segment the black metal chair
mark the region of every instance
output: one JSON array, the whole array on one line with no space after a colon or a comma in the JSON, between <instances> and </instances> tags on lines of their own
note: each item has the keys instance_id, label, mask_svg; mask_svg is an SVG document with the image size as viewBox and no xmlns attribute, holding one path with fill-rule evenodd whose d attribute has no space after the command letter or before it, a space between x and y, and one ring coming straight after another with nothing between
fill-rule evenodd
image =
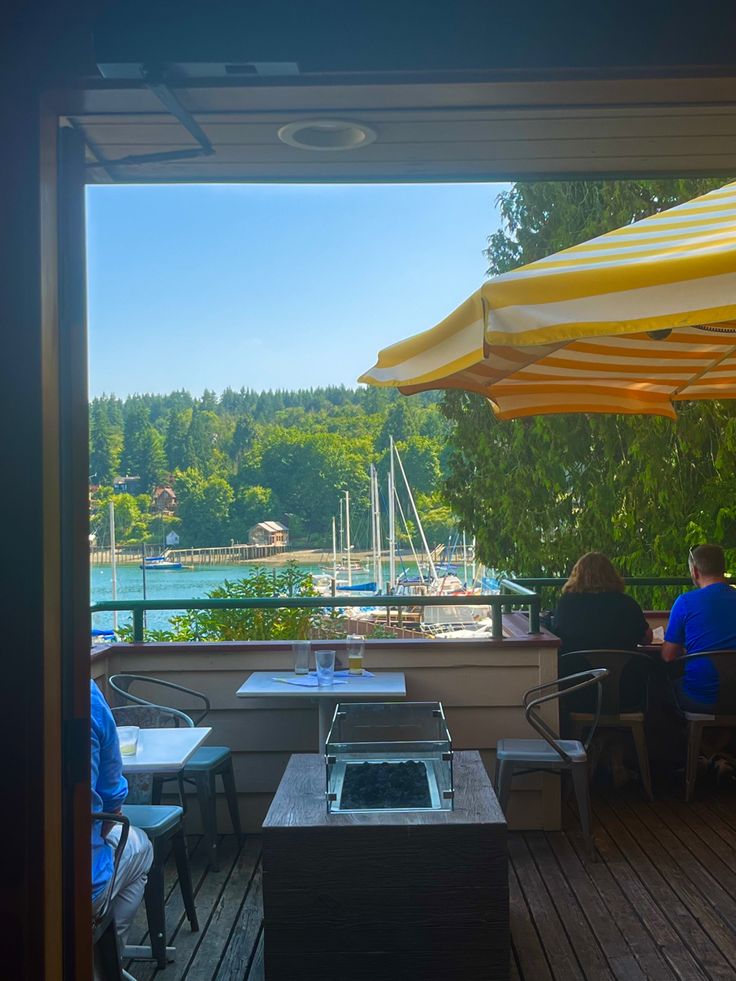
<instances>
[{"instance_id":1,"label":"black metal chair","mask_svg":"<svg viewBox=\"0 0 736 981\"><path fill-rule=\"evenodd\" d=\"M149 872L144 896L151 943L151 953L159 968L166 968L167 959L165 912L164 868L170 845L177 865L177 874L186 914L193 932L198 931L198 925L183 820L183 806L160 804L161 790L164 779L179 779L176 773L170 776L146 773L127 774L128 794L122 811L132 824L147 835L153 847L153 861ZM115 707L111 709L116 725L137 725L142 728L163 728L193 725L192 719L179 710L152 704ZM128 957L148 956L136 948L129 948ZM179 782L180 800L183 793Z\"/></svg>"},{"instance_id":2,"label":"black metal chair","mask_svg":"<svg viewBox=\"0 0 736 981\"><path fill-rule=\"evenodd\" d=\"M692 797L696 783L698 762L703 730L707 728L736 728L736 650L702 652L683 656L670 663L669 668L670 679L673 683L684 676L686 665L698 659L709 659L717 672L719 681L719 692L712 713L693 712L681 705L676 687L674 689L674 700L687 726L687 747L685 777L685 800L689 801Z\"/></svg>"},{"instance_id":3,"label":"black metal chair","mask_svg":"<svg viewBox=\"0 0 736 981\"><path fill-rule=\"evenodd\" d=\"M581 668L605 668L608 672L608 677L603 685L601 710L597 723L598 728L625 729L630 731L637 756L642 784L647 798L653 800L649 759L645 731L645 715L648 704L648 689L653 660L647 655L639 652L611 649L591 649L570 652L560 657L561 671L577 669L577 661ZM573 710L567 715L573 735L580 737L594 721L593 713ZM622 696L630 703L623 708L632 710L622 711ZM624 693L622 682L627 682L631 690Z\"/></svg>"},{"instance_id":4,"label":"black metal chair","mask_svg":"<svg viewBox=\"0 0 736 981\"><path fill-rule=\"evenodd\" d=\"M174 855L185 911L192 932L197 932L199 928L183 823L183 809L176 805L153 805L142 803L125 803L122 811L131 824L143 831L148 837L153 847L153 859L145 889L144 898L151 945L151 954L160 969L165 969L167 962L164 869L170 845ZM128 947L125 953L133 958L150 956L143 949Z\"/></svg>"},{"instance_id":5,"label":"black metal chair","mask_svg":"<svg viewBox=\"0 0 736 981\"><path fill-rule=\"evenodd\" d=\"M124 981L125 973L122 967L116 927L111 907L112 898L121 855L127 842L130 822L125 815L103 812L92 812L92 820L110 823L121 824L120 838L114 852L113 872L107 886L103 904L93 916L92 928L93 932L94 961L95 977L100 981Z\"/></svg>"},{"instance_id":6,"label":"black metal chair","mask_svg":"<svg viewBox=\"0 0 736 981\"><path fill-rule=\"evenodd\" d=\"M605 668L593 668L530 689L524 694L522 703L527 721L540 735L542 739L502 739L497 742L495 784L500 806L506 812L513 776L537 771L558 772L570 771L579 811L582 832L589 855L593 856L587 751L596 729L602 701L602 683L609 673ZM558 701L595 686L597 695L597 709L585 743L575 740L563 740L541 716L540 708L552 701Z\"/></svg>"},{"instance_id":7,"label":"black metal chair","mask_svg":"<svg viewBox=\"0 0 736 981\"><path fill-rule=\"evenodd\" d=\"M196 751L178 776L182 805L184 801L181 783L189 783L195 786L201 811L206 848L212 870L217 871L219 867L217 841L218 835L216 809L216 778L220 776L225 794L233 830L239 840L242 835L235 785L231 750L227 747L204 745ZM111 677L108 682L111 688L127 701L141 707L155 707L184 717L189 725L200 725L210 712L210 701L204 694L177 684L153 677L131 674L118 674ZM136 684L154 686L183 694L200 702L200 707L190 716L175 708L165 708L130 691L131 686ZM163 784L174 777L161 776L153 780L153 802L160 801Z\"/></svg>"}]
</instances>

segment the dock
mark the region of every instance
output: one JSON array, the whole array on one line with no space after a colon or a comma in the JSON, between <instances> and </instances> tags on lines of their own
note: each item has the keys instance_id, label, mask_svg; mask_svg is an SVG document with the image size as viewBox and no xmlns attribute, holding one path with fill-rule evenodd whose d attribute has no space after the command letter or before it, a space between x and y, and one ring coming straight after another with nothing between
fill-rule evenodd
<instances>
[{"instance_id":1,"label":"dock","mask_svg":"<svg viewBox=\"0 0 736 981\"><path fill-rule=\"evenodd\" d=\"M287 545L259 545L238 543L230 546L199 548L174 549L168 548L163 550L158 546L149 544L145 546L145 556L163 555L171 561L180 562L185 566L212 565L234 565L270 557L287 552ZM118 564L141 564L143 552L141 546L121 546L116 549L116 560ZM112 559L110 547L93 546L90 550L90 559L92 564L110 564Z\"/></svg>"}]
</instances>

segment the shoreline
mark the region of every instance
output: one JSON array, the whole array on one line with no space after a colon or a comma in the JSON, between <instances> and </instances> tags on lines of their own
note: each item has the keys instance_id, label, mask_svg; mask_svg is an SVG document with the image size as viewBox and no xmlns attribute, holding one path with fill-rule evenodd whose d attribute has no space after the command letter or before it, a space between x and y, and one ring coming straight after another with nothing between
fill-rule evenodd
<instances>
[{"instance_id":1,"label":"shoreline","mask_svg":"<svg viewBox=\"0 0 736 981\"><path fill-rule=\"evenodd\" d=\"M253 565L257 566L266 565L286 565L290 562L315 565L323 564L327 566L332 564L332 554L321 549L301 549L287 552L281 552L274 555L257 559L248 559L235 564L242 565ZM372 553L368 551L351 551L351 558L357 562L364 562L372 557ZM337 561L342 561L340 556Z\"/></svg>"}]
</instances>

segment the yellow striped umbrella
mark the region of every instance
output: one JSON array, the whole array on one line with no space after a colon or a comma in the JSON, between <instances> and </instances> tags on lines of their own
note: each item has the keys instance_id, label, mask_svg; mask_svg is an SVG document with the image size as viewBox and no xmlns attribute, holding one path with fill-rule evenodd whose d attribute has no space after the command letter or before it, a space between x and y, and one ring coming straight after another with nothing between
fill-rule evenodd
<instances>
[{"instance_id":1,"label":"yellow striped umbrella","mask_svg":"<svg viewBox=\"0 0 736 981\"><path fill-rule=\"evenodd\" d=\"M359 379L373 385L396 387L407 394L429 389L460 388L485 394L499 418L578 411L658 414L674 418L674 400L736 398L736 182L690 201L488 281L440 324L381 351L376 365Z\"/></svg>"}]
</instances>

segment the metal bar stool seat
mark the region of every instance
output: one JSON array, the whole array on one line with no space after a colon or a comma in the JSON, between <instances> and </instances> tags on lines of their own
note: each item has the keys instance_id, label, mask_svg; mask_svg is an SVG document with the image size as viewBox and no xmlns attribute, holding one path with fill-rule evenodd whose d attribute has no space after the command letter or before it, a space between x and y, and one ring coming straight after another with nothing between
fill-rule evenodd
<instances>
[{"instance_id":1,"label":"metal bar stool seat","mask_svg":"<svg viewBox=\"0 0 736 981\"><path fill-rule=\"evenodd\" d=\"M558 768L560 761L560 754L543 739L505 739L498 740L496 756L498 762L518 762L541 767L551 763ZM586 753L582 744L576 740L559 740L558 745L568 756L572 760L576 762L586 762Z\"/></svg>"},{"instance_id":2,"label":"metal bar stool seat","mask_svg":"<svg viewBox=\"0 0 736 981\"><path fill-rule=\"evenodd\" d=\"M191 874L183 825L183 810L179 805L124 804L121 810L130 823L144 832L153 844L153 861L149 873L144 895L151 945L151 951L158 967L164 970L167 962L165 906L164 867L170 842L175 859L179 883L186 913L192 932L197 932L199 928L195 906ZM126 955L136 957L135 948L126 948Z\"/></svg>"},{"instance_id":3,"label":"metal bar stool seat","mask_svg":"<svg viewBox=\"0 0 736 981\"><path fill-rule=\"evenodd\" d=\"M583 835L589 856L594 854L592 841L587 752L595 730L602 699L602 680L608 676L607 669L598 668L574 674L533 688L524 693L522 704L527 722L542 738L518 739L498 739L496 751L496 791L501 808L506 812L514 775L535 771L570 772L575 792ZM575 740L563 740L541 716L540 709L549 702L558 701L572 694L594 686L597 692L597 711L585 743Z\"/></svg>"}]
</instances>

